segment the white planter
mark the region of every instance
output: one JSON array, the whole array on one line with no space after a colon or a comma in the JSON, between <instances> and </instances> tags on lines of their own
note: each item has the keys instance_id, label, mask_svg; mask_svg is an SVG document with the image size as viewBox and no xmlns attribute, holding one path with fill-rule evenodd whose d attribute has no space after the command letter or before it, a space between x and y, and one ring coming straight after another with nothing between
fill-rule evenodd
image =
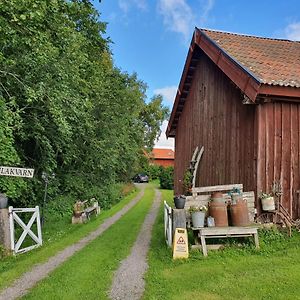
<instances>
[{"instance_id":1,"label":"white planter","mask_svg":"<svg viewBox=\"0 0 300 300\"><path fill-rule=\"evenodd\" d=\"M204 227L205 213L206 212L198 211L200 212L195 212L191 213L192 220L193 226L193 227L197 228L200 227Z\"/></svg>"},{"instance_id":2,"label":"white planter","mask_svg":"<svg viewBox=\"0 0 300 300\"><path fill-rule=\"evenodd\" d=\"M262 207L263 210L266 211L274 211L275 209L275 204L274 197L269 197L261 199Z\"/></svg>"}]
</instances>

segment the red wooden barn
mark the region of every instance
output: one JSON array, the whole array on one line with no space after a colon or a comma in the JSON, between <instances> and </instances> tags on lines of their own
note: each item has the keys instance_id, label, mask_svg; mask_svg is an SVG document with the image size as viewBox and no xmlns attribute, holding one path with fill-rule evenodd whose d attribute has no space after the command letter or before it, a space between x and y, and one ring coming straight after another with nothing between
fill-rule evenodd
<instances>
[{"instance_id":1,"label":"red wooden barn","mask_svg":"<svg viewBox=\"0 0 300 300\"><path fill-rule=\"evenodd\" d=\"M165 167L174 166L174 151L171 149L153 148L153 149L150 155L151 163L153 163L153 164Z\"/></svg>"},{"instance_id":2,"label":"red wooden barn","mask_svg":"<svg viewBox=\"0 0 300 300\"><path fill-rule=\"evenodd\" d=\"M244 183L244 191L269 192L274 181L281 183L282 191L281 202L294 218L300 218L300 208L298 190L300 190L300 42L243 35L200 29L196 28L191 43L166 133L168 137L175 137L175 194L182 193L183 176L196 146L204 146L205 150L200 164L196 186L201 186L236 183Z\"/></svg>"}]
</instances>

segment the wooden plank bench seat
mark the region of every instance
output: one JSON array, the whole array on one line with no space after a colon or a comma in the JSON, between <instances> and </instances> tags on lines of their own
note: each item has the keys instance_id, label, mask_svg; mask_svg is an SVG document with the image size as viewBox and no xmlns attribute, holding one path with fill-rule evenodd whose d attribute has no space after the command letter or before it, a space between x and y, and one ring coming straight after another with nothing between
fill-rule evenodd
<instances>
[{"instance_id":1,"label":"wooden plank bench seat","mask_svg":"<svg viewBox=\"0 0 300 300\"><path fill-rule=\"evenodd\" d=\"M258 233L257 231L258 227L253 227L251 226L247 227L243 227L232 226L228 227L210 227L196 228L192 227L191 230L192 229L195 235L195 244L200 245L199 241L200 242L201 242L202 251L204 256L208 256L207 251L206 239L211 238L218 238L241 237L249 237L253 236L256 248L257 249L259 249L259 244Z\"/></svg>"},{"instance_id":2,"label":"wooden plank bench seat","mask_svg":"<svg viewBox=\"0 0 300 300\"><path fill-rule=\"evenodd\" d=\"M98 214L97 207L89 207L85 209L84 212L86 215L87 219L90 219L90 215L94 214L96 215Z\"/></svg>"},{"instance_id":3,"label":"wooden plank bench seat","mask_svg":"<svg viewBox=\"0 0 300 300\"><path fill-rule=\"evenodd\" d=\"M90 219L90 215L95 214L97 216L100 212L100 208L98 202L94 202L93 206L85 208L84 210L84 214L85 213L88 220Z\"/></svg>"}]
</instances>

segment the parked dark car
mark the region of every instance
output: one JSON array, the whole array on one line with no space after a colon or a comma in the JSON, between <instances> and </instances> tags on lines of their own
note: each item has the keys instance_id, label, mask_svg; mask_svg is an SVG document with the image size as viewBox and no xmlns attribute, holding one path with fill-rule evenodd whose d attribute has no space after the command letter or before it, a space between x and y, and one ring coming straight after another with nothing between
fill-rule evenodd
<instances>
[{"instance_id":1,"label":"parked dark car","mask_svg":"<svg viewBox=\"0 0 300 300\"><path fill-rule=\"evenodd\" d=\"M147 183L149 182L149 178L148 175L144 174L138 174L133 178L134 182L139 183Z\"/></svg>"}]
</instances>

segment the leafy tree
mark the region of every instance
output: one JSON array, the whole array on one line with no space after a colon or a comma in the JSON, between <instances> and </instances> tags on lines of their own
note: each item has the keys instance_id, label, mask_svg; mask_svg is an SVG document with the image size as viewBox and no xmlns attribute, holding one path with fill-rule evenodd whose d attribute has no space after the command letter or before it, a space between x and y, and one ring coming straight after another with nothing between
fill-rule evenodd
<instances>
[{"instance_id":1,"label":"leafy tree","mask_svg":"<svg viewBox=\"0 0 300 300\"><path fill-rule=\"evenodd\" d=\"M160 124L167 114L167 110L162 104L162 97L156 96L147 104L145 100L146 85L138 79L136 74L129 74L122 72L114 66L109 48L110 40L104 37L107 23L99 21L100 16L89 0L1 0L0 5L0 114L0 136L2 142L0 146L0 164L25 166L34 168L36 177L32 180L0 178L0 188L19 203L38 202L42 199L42 172L55 173L56 177L51 184L50 192L53 196L59 193L70 193L77 197L97 196L106 200L112 193L115 183L128 180L138 167L143 146L151 147L159 131Z\"/></svg>"},{"instance_id":2,"label":"leafy tree","mask_svg":"<svg viewBox=\"0 0 300 300\"><path fill-rule=\"evenodd\" d=\"M147 148L151 150L153 148L155 140L161 133L160 128L164 120L168 117L169 111L167 107L163 106L162 101L163 100L161 95L155 95L147 105L145 105L142 111L141 116L143 122L144 128L144 143Z\"/></svg>"}]
</instances>

